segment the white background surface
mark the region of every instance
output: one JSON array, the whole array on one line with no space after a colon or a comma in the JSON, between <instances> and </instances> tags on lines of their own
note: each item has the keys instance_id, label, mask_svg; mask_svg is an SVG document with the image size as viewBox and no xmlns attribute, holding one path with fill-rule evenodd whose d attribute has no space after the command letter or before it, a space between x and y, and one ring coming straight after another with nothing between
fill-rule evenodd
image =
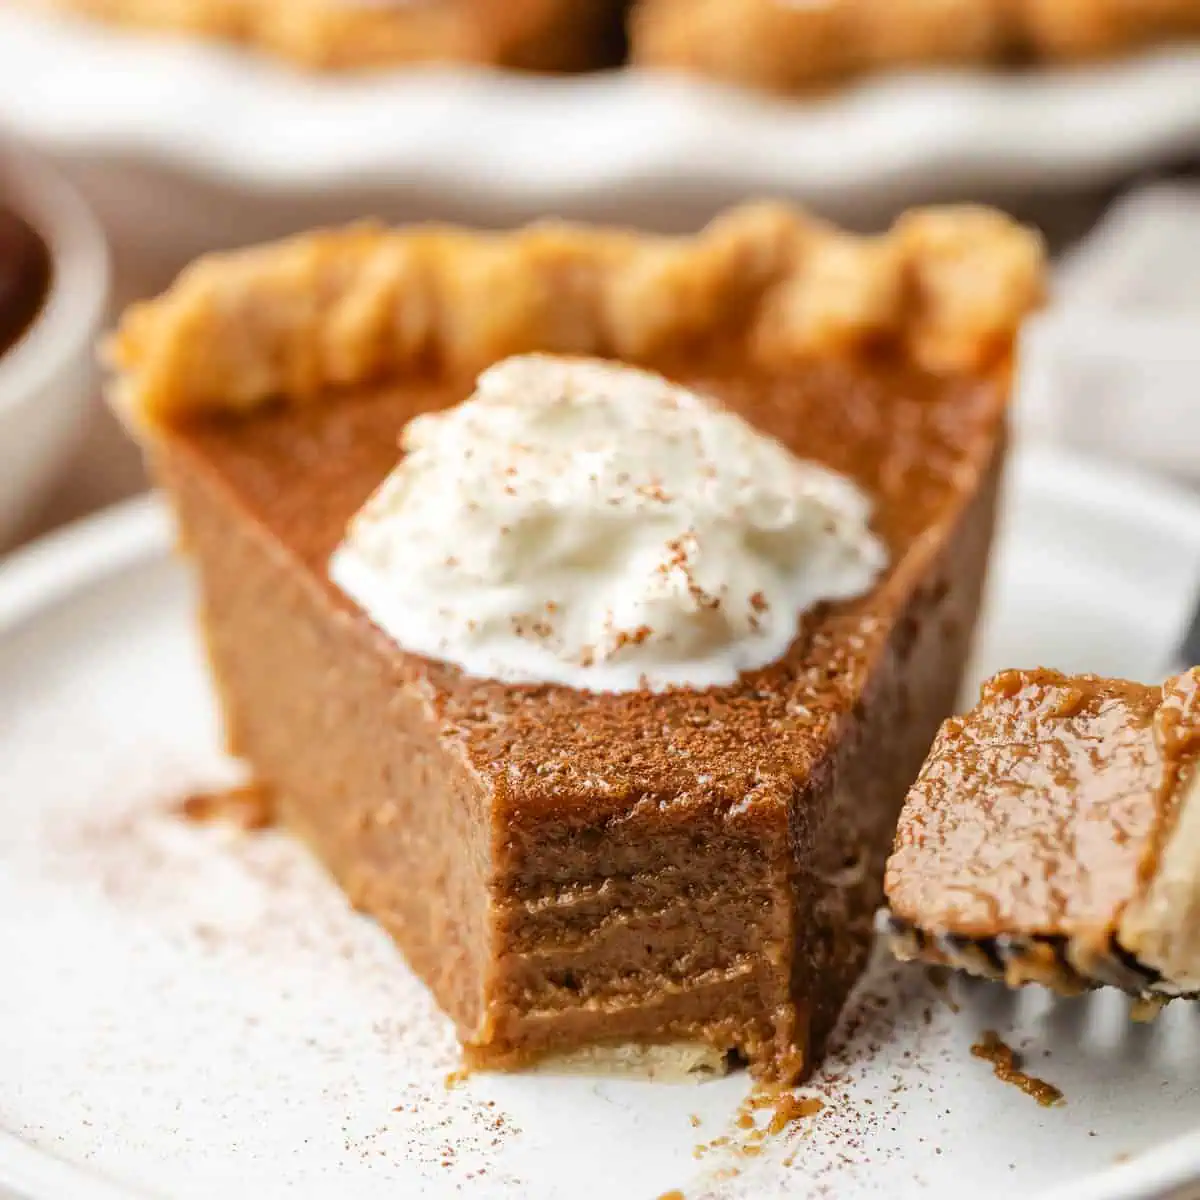
<instances>
[{"instance_id":1,"label":"white background surface","mask_svg":"<svg viewBox=\"0 0 1200 1200\"><path fill-rule=\"evenodd\" d=\"M22 699L0 706L0 829L0 1177L34 1197L160 1194L451 1196L462 1192L532 1198L653 1197L672 1187L696 1196L1150 1196L1165 1179L1200 1170L1200 1019L1195 1006L1175 1005L1156 1026L1131 1026L1119 995L1053 1003L1035 989L1014 996L990 985L955 982L948 996L929 987L920 969L883 968L871 979L848 1038L815 1084L828 1107L752 1159L721 1149L696 1160L695 1146L735 1131L730 1119L748 1084L744 1076L690 1088L608 1081L479 1075L450 1091L443 1080L455 1062L451 1032L382 934L348 908L306 854L279 834L247 838L179 823L169 808L186 791L225 779L182 571L165 558L166 531L156 510L136 509L0 568L0 695ZM1033 663L1153 678L1163 675L1200 567L1200 512L1194 499L1130 477L1107 480L1072 462L1034 453L1017 468L977 672ZM968 1048L984 1028L995 1028L1068 1097L1066 1106L1048 1110L996 1080Z\"/></svg>"}]
</instances>

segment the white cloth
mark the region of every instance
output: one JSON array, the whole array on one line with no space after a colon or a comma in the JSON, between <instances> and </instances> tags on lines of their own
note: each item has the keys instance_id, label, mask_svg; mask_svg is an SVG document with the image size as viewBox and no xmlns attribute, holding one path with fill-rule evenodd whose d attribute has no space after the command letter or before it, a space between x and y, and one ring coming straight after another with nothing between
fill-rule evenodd
<instances>
[{"instance_id":1,"label":"white cloth","mask_svg":"<svg viewBox=\"0 0 1200 1200\"><path fill-rule=\"evenodd\" d=\"M1065 258L1057 270L1052 305L1030 327L1025 335L1017 407L1017 424L1023 436L1060 441L1079 449L1165 473L1200 487L1200 187L1157 183L1127 196L1114 206L1084 243Z\"/></svg>"}]
</instances>

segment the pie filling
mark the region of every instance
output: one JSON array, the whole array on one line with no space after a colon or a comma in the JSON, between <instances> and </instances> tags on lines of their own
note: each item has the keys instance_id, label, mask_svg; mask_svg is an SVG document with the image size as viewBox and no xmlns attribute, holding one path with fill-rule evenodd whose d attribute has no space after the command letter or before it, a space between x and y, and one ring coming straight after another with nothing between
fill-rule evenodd
<instances>
[{"instance_id":1,"label":"pie filling","mask_svg":"<svg viewBox=\"0 0 1200 1200\"><path fill-rule=\"evenodd\" d=\"M890 907L879 914L879 926L900 958L941 962L1014 985L1033 980L1067 993L1106 984L1151 1001L1200 991L1200 937L1193 931L1200 904L1196 858L1200 853L1200 668L1156 687L1048 671L1006 672L985 684L979 705L969 716L947 721L905 805L886 884Z\"/></svg>"},{"instance_id":2,"label":"pie filling","mask_svg":"<svg viewBox=\"0 0 1200 1200\"><path fill-rule=\"evenodd\" d=\"M980 70L1000 70L1059 61L1091 60L1131 53L1145 46L1200 38L1200 9L1193 0L891 0L887 3L864 3L860 0L637 0L630 20L633 62L730 80L751 87L798 93L874 73L953 64Z\"/></svg>"}]
</instances>

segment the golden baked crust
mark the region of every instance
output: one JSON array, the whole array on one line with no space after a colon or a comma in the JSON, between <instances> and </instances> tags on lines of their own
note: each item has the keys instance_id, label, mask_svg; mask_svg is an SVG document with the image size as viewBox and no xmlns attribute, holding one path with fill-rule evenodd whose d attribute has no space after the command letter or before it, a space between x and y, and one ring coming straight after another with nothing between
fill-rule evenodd
<instances>
[{"instance_id":1,"label":"golden baked crust","mask_svg":"<svg viewBox=\"0 0 1200 1200\"><path fill-rule=\"evenodd\" d=\"M880 237L853 236L785 205L761 203L730 210L696 235L674 238L559 224L539 224L508 234L483 234L433 226L391 231L369 225L305 235L271 245L205 258L189 267L163 296L130 308L108 350L119 373L114 400L134 424L166 423L201 410L249 411L272 399L309 403L329 393L436 366L467 374L515 353L541 351L610 357L633 363L652 362L719 335L736 342L749 363L773 367L816 356L844 356L889 349L936 373L982 371L1007 362L1018 325L1043 296L1043 254L1039 236L990 209L963 206L913 210Z\"/></svg>"},{"instance_id":2,"label":"golden baked crust","mask_svg":"<svg viewBox=\"0 0 1200 1200\"><path fill-rule=\"evenodd\" d=\"M1200 36L1200 5L1193 0L888 0L887 4L873 0L637 0L630 25L633 60L646 65L666 66L773 90L800 90L887 68L939 64L1002 64L1024 60L1072 60L1109 56L1154 42Z\"/></svg>"},{"instance_id":3,"label":"golden baked crust","mask_svg":"<svg viewBox=\"0 0 1200 1200\"><path fill-rule=\"evenodd\" d=\"M464 61L550 71L583 70L611 64L619 55L621 17L626 0L403 0L163 0L23 0L36 7L64 10L132 27L172 31L235 42L266 51L313 69L350 69L429 61Z\"/></svg>"}]
</instances>

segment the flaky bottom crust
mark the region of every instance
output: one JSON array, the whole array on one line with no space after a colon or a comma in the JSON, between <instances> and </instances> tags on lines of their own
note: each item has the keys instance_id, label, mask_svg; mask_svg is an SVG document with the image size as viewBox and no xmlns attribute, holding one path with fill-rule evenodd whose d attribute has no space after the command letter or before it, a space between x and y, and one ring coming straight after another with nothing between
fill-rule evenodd
<instances>
[{"instance_id":1,"label":"flaky bottom crust","mask_svg":"<svg viewBox=\"0 0 1200 1200\"><path fill-rule=\"evenodd\" d=\"M528 1069L543 1074L578 1074L603 1077L634 1078L670 1083L697 1083L728 1074L736 1062L730 1055L702 1042L675 1041L662 1043L641 1043L633 1042L586 1045L571 1051L546 1056L531 1063Z\"/></svg>"}]
</instances>

